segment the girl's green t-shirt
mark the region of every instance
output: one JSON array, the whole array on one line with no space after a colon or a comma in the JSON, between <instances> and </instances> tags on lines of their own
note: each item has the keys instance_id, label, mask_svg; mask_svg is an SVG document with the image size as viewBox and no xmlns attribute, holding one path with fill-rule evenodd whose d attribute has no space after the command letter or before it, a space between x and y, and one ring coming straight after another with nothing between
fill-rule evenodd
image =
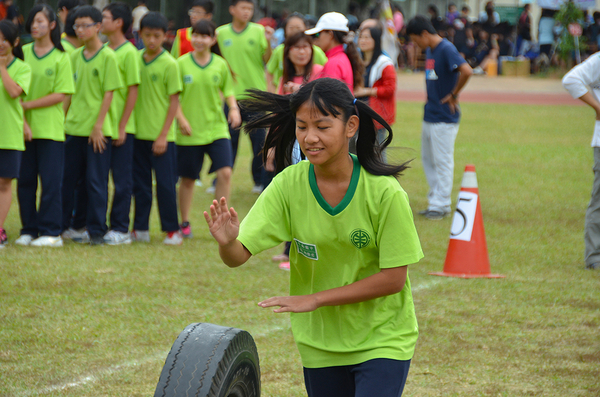
<instances>
[{"instance_id":1,"label":"girl's green t-shirt","mask_svg":"<svg viewBox=\"0 0 600 397\"><path fill-rule=\"evenodd\" d=\"M0 149L22 151L25 149L23 132L24 118L24 113L20 101L29 91L31 79L31 67L20 59L15 57L7 68L8 74L13 81L23 90L23 94L19 97L15 98L11 97L0 78L0 121L3 125L0 129Z\"/></svg>"},{"instance_id":2,"label":"girl's green t-shirt","mask_svg":"<svg viewBox=\"0 0 600 397\"><path fill-rule=\"evenodd\" d=\"M126 104L127 98L129 91L129 87L140 85L140 62L138 50L131 42L127 41L114 50L116 54L120 73L123 83L123 87L115 91L111 105L111 116L115 123L115 135L112 139L118 139L118 127L121 121ZM135 125L135 110L133 110L125 128L126 133L131 134L135 134L136 130Z\"/></svg>"}]
</instances>

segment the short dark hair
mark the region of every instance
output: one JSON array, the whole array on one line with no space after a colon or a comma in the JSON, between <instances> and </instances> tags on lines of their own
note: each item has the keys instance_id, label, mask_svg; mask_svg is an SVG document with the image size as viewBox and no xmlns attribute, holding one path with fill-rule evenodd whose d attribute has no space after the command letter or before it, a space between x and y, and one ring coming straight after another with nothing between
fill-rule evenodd
<instances>
[{"instance_id":1,"label":"short dark hair","mask_svg":"<svg viewBox=\"0 0 600 397\"><path fill-rule=\"evenodd\" d=\"M102 14L100 10L93 6L87 5L79 7L77 9L74 17L75 19L88 17L92 19L95 23L101 23L102 21Z\"/></svg>"},{"instance_id":2,"label":"short dark hair","mask_svg":"<svg viewBox=\"0 0 600 397\"><path fill-rule=\"evenodd\" d=\"M406 34L409 35L421 35L425 31L431 34L437 34L437 32L428 18L422 15L417 15L410 20L407 25Z\"/></svg>"},{"instance_id":3,"label":"short dark hair","mask_svg":"<svg viewBox=\"0 0 600 397\"><path fill-rule=\"evenodd\" d=\"M230 6L236 6L238 3L243 2L248 2L253 4L254 5L255 5L254 0L231 0L230 2Z\"/></svg>"},{"instance_id":4,"label":"short dark hair","mask_svg":"<svg viewBox=\"0 0 600 397\"><path fill-rule=\"evenodd\" d=\"M12 48L12 54L16 57L22 60L24 59L24 56L19 38L20 38L19 31L17 27L13 22L7 19L5 19L0 21L0 31L4 37L5 40L9 42Z\"/></svg>"},{"instance_id":5,"label":"short dark hair","mask_svg":"<svg viewBox=\"0 0 600 397\"><path fill-rule=\"evenodd\" d=\"M79 6L72 9L69 13L67 17L63 29L64 27L64 33L68 36L72 37L76 37L76 33L74 30L73 26L74 24L77 11L79 8Z\"/></svg>"},{"instance_id":6,"label":"short dark hair","mask_svg":"<svg viewBox=\"0 0 600 397\"><path fill-rule=\"evenodd\" d=\"M57 9L60 9L65 8L69 11L78 6L85 5L86 3L85 1L81 0L59 0L57 4Z\"/></svg>"},{"instance_id":7,"label":"short dark hair","mask_svg":"<svg viewBox=\"0 0 600 397\"><path fill-rule=\"evenodd\" d=\"M191 8L196 7L202 7L207 14L212 14L214 9L214 5L213 1L207 0L194 0L191 6Z\"/></svg>"},{"instance_id":8,"label":"short dark hair","mask_svg":"<svg viewBox=\"0 0 600 397\"><path fill-rule=\"evenodd\" d=\"M103 10L109 11L114 19L112 20L121 19L123 22L121 32L126 33L130 27L132 22L132 15L131 8L126 4L122 2L115 2L107 5Z\"/></svg>"},{"instance_id":9,"label":"short dark hair","mask_svg":"<svg viewBox=\"0 0 600 397\"><path fill-rule=\"evenodd\" d=\"M151 11L144 16L140 22L140 31L145 28L154 29L159 29L166 33L168 30L168 21L166 17L159 12Z\"/></svg>"},{"instance_id":10,"label":"short dark hair","mask_svg":"<svg viewBox=\"0 0 600 397\"><path fill-rule=\"evenodd\" d=\"M216 25L211 21L204 19L199 20L201 21L195 22L197 23L192 26L192 34L209 35L207 36L215 37L216 27Z\"/></svg>"}]
</instances>

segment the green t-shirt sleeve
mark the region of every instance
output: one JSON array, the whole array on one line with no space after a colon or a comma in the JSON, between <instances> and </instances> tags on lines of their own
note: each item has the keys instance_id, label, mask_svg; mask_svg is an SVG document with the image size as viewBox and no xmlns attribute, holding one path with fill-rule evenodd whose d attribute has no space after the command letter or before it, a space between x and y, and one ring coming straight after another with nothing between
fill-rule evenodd
<instances>
[{"instance_id":1,"label":"green t-shirt sleeve","mask_svg":"<svg viewBox=\"0 0 600 397\"><path fill-rule=\"evenodd\" d=\"M116 57L113 52L111 55L107 55L105 59L105 66L104 70L105 76L104 80L103 87L104 92L114 91L118 89L123 87L123 83L120 74Z\"/></svg>"},{"instance_id":2,"label":"green t-shirt sleeve","mask_svg":"<svg viewBox=\"0 0 600 397\"><path fill-rule=\"evenodd\" d=\"M283 44L280 44L279 46L274 49L268 62L266 66L268 73L272 74L273 76L278 69L281 58L279 55L283 53Z\"/></svg>"},{"instance_id":3,"label":"green t-shirt sleeve","mask_svg":"<svg viewBox=\"0 0 600 397\"><path fill-rule=\"evenodd\" d=\"M179 51L180 46L179 29L176 34L176 36L172 45L171 52L170 52L172 56L176 59L180 57L180 49Z\"/></svg>"},{"instance_id":4,"label":"green t-shirt sleeve","mask_svg":"<svg viewBox=\"0 0 600 397\"><path fill-rule=\"evenodd\" d=\"M265 34L265 30L263 26L262 25L258 25L260 26L260 35L259 39L260 41L261 55L265 53L269 45L269 43L266 38Z\"/></svg>"},{"instance_id":5,"label":"green t-shirt sleeve","mask_svg":"<svg viewBox=\"0 0 600 397\"><path fill-rule=\"evenodd\" d=\"M289 205L285 202L287 201L278 182L282 179L276 177L261 194L240 225L240 232L237 239L249 250L253 256L265 250L276 246L282 242L287 241L291 241L291 229L289 213Z\"/></svg>"},{"instance_id":6,"label":"green t-shirt sleeve","mask_svg":"<svg viewBox=\"0 0 600 397\"><path fill-rule=\"evenodd\" d=\"M320 65L325 65L328 59L323 50L319 47L315 45L312 46L313 50L313 62Z\"/></svg>"},{"instance_id":7,"label":"green t-shirt sleeve","mask_svg":"<svg viewBox=\"0 0 600 397\"><path fill-rule=\"evenodd\" d=\"M379 264L380 268L391 268L409 265L418 262L423 256L423 254L415 226L407 195L400 187L396 190L388 191L381 201L378 230L377 231L377 244L379 248Z\"/></svg>"},{"instance_id":8,"label":"green t-shirt sleeve","mask_svg":"<svg viewBox=\"0 0 600 397\"><path fill-rule=\"evenodd\" d=\"M22 96L26 96L29 91L31 80L31 68L28 64L22 63L17 71L12 78L15 83L23 90Z\"/></svg>"},{"instance_id":9,"label":"green t-shirt sleeve","mask_svg":"<svg viewBox=\"0 0 600 397\"><path fill-rule=\"evenodd\" d=\"M124 77L125 81L123 82L126 87L132 86L140 84L140 72L139 57L137 51L131 51L126 54L125 61Z\"/></svg>"},{"instance_id":10,"label":"green t-shirt sleeve","mask_svg":"<svg viewBox=\"0 0 600 397\"><path fill-rule=\"evenodd\" d=\"M175 62L170 62L167 68L165 75L165 83L168 95L173 95L181 92L183 88L181 75L178 64L175 60Z\"/></svg>"},{"instance_id":11,"label":"green t-shirt sleeve","mask_svg":"<svg viewBox=\"0 0 600 397\"><path fill-rule=\"evenodd\" d=\"M63 53L57 65L56 78L55 82L55 86L53 90L54 93L71 94L75 93L72 68L69 54Z\"/></svg>"}]
</instances>

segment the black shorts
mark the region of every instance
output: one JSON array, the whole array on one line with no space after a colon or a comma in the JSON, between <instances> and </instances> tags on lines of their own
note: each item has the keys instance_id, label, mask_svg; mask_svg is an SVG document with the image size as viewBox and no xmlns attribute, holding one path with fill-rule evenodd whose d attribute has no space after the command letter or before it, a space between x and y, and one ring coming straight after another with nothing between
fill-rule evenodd
<instances>
[{"instance_id":1,"label":"black shorts","mask_svg":"<svg viewBox=\"0 0 600 397\"><path fill-rule=\"evenodd\" d=\"M19 176L21 161L22 151L4 149L0 149L0 178L7 178L11 179L18 178Z\"/></svg>"},{"instance_id":2,"label":"black shorts","mask_svg":"<svg viewBox=\"0 0 600 397\"><path fill-rule=\"evenodd\" d=\"M212 162L209 172L210 174L224 167L232 167L232 149L230 139L219 139L207 145L193 146L177 146L178 176L192 179L199 179L199 175L203 165L204 155L208 154Z\"/></svg>"}]
</instances>

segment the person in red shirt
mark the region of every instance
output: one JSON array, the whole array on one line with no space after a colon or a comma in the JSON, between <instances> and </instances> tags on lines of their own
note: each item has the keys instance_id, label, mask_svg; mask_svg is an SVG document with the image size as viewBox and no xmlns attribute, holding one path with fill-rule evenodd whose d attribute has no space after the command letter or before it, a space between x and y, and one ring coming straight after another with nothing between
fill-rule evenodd
<instances>
[{"instance_id":1,"label":"person in red shirt","mask_svg":"<svg viewBox=\"0 0 600 397\"><path fill-rule=\"evenodd\" d=\"M348 19L342 14L335 12L323 14L314 28L304 32L314 38L314 44L320 47L325 53L328 59L324 67L320 77L328 77L340 80L346 83L352 92L357 87L362 86L364 67L357 49L353 42L346 43L345 39L349 31L348 24Z\"/></svg>"}]
</instances>

